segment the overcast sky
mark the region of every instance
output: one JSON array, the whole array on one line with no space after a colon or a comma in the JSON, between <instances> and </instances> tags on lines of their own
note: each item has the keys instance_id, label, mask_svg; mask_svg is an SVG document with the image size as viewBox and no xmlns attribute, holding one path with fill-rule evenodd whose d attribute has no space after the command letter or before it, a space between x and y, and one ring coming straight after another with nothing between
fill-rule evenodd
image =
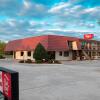
<instances>
[{"instance_id":1,"label":"overcast sky","mask_svg":"<svg viewBox=\"0 0 100 100\"><path fill-rule=\"evenodd\" d=\"M100 19L100 0L0 0L0 40L8 41L11 40L27 37L40 35L47 34L53 34L70 36L81 37L82 39L83 35L84 34L89 33L93 33L95 34L95 38L93 39L100 39L100 25L99 27L98 22Z\"/></svg>"}]
</instances>

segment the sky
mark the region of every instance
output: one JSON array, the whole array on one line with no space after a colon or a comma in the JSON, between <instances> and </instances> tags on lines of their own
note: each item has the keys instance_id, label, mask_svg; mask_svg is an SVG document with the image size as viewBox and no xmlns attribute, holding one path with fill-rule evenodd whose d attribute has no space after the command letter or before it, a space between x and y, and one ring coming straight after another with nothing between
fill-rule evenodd
<instances>
[{"instance_id":1,"label":"sky","mask_svg":"<svg viewBox=\"0 0 100 100\"><path fill-rule=\"evenodd\" d=\"M83 38L83 35L89 33L93 33L95 37L93 38L99 40L100 40L100 26L98 23L100 20L100 0L0 0L0 40L7 41L23 38L34 36L45 35L62 35L67 36L78 37Z\"/></svg>"}]
</instances>

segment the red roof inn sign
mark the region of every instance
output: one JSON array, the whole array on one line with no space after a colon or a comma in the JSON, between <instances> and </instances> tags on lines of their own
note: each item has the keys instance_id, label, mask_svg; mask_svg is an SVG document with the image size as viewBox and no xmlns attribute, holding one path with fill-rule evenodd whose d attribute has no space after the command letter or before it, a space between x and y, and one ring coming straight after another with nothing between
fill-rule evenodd
<instances>
[{"instance_id":1,"label":"red roof inn sign","mask_svg":"<svg viewBox=\"0 0 100 100\"><path fill-rule=\"evenodd\" d=\"M94 34L85 34L84 37L84 39L93 39L94 38Z\"/></svg>"},{"instance_id":2,"label":"red roof inn sign","mask_svg":"<svg viewBox=\"0 0 100 100\"><path fill-rule=\"evenodd\" d=\"M0 91L4 96L4 100L19 100L19 85L18 76L18 72L13 71L0 67Z\"/></svg>"},{"instance_id":3,"label":"red roof inn sign","mask_svg":"<svg viewBox=\"0 0 100 100\"><path fill-rule=\"evenodd\" d=\"M4 95L5 96L9 98L10 100L11 98L11 87L10 89L11 85L11 75L8 73L7 73L0 71L0 90Z\"/></svg>"}]
</instances>

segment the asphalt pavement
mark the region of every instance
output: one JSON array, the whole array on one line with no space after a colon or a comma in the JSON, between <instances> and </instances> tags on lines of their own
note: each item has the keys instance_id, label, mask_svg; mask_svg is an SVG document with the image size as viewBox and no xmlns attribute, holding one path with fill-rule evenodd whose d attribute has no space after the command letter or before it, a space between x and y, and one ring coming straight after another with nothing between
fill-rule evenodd
<instances>
[{"instance_id":1,"label":"asphalt pavement","mask_svg":"<svg viewBox=\"0 0 100 100\"><path fill-rule=\"evenodd\" d=\"M100 60L84 61L67 61L62 63L64 64L21 64L19 63L15 60L8 59L6 60L0 60L0 67L5 67L19 72L19 81L20 89L19 87L20 100L100 100Z\"/></svg>"}]
</instances>

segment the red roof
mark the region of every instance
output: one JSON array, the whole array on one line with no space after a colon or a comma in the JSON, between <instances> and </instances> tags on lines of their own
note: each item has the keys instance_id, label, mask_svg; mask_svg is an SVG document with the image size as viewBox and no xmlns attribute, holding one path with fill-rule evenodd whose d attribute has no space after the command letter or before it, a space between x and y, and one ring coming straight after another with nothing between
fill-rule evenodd
<instances>
[{"instance_id":1,"label":"red roof","mask_svg":"<svg viewBox=\"0 0 100 100\"><path fill-rule=\"evenodd\" d=\"M16 51L27 50L25 51L34 50L35 49L38 43L40 43L44 46L46 50L51 51L57 51L64 50L62 51L68 50L68 46L67 42L68 40L73 41L77 41L78 43L79 39L77 38L64 36L50 35L46 35L44 36L39 36L33 37L22 39L11 41L6 45L5 51Z\"/></svg>"}]
</instances>

